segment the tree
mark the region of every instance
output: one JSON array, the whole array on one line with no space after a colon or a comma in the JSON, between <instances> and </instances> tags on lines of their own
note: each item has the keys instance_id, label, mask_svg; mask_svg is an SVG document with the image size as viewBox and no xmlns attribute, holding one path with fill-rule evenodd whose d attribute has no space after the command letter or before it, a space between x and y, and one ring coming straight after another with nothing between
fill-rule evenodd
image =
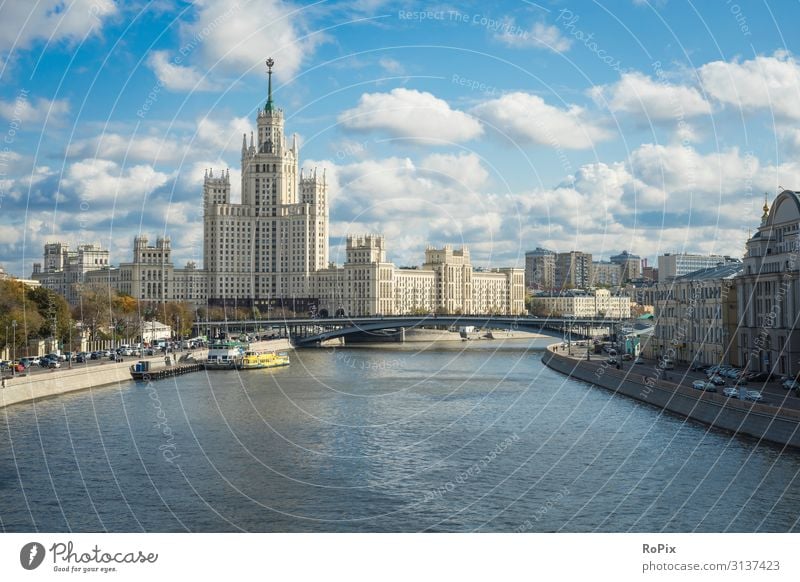
<instances>
[{"instance_id":1,"label":"tree","mask_svg":"<svg viewBox=\"0 0 800 582\"><path fill-rule=\"evenodd\" d=\"M89 288L82 291L80 296L78 305L73 309L73 317L81 322L83 329L89 333L91 341L107 337L105 332L110 326L112 318L112 314L113 292L106 290L97 290Z\"/></svg>"}]
</instances>

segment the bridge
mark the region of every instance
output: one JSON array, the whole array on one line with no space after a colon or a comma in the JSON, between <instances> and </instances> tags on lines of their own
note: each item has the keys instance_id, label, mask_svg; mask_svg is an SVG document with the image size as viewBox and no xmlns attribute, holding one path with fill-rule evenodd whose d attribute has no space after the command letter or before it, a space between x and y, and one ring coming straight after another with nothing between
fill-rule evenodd
<instances>
[{"instance_id":1,"label":"bridge","mask_svg":"<svg viewBox=\"0 0 800 582\"><path fill-rule=\"evenodd\" d=\"M556 336L587 337L600 328L611 334L620 320L589 318L508 316L486 315L405 315L401 316L372 316L356 317L269 319L207 321L194 323L198 333L215 329L231 333L261 333L265 330L277 330L282 337L288 336L297 347L318 346L324 341L360 334L372 334L385 337L390 329L399 332L406 329L439 327L447 329L470 326L483 330L501 330L524 331Z\"/></svg>"}]
</instances>

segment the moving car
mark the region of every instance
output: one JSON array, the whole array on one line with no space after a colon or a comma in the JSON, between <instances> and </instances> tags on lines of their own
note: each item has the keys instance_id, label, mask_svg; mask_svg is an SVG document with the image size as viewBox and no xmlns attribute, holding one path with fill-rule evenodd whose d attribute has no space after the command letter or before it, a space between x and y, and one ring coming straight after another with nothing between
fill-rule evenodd
<instances>
[{"instance_id":1,"label":"moving car","mask_svg":"<svg viewBox=\"0 0 800 582\"><path fill-rule=\"evenodd\" d=\"M725 380L721 377L717 375L715 375L709 378L709 382L717 386L721 386L725 384Z\"/></svg>"},{"instance_id":2,"label":"moving car","mask_svg":"<svg viewBox=\"0 0 800 582\"><path fill-rule=\"evenodd\" d=\"M696 380L692 382L692 388L700 390L704 390L706 385L706 382L702 380Z\"/></svg>"},{"instance_id":3,"label":"moving car","mask_svg":"<svg viewBox=\"0 0 800 582\"><path fill-rule=\"evenodd\" d=\"M723 395L727 397L729 397L738 398L739 394L739 390L733 387L726 387L723 391Z\"/></svg>"},{"instance_id":4,"label":"moving car","mask_svg":"<svg viewBox=\"0 0 800 582\"><path fill-rule=\"evenodd\" d=\"M745 393L744 399L756 402L762 402L764 399L761 392L759 391L748 390Z\"/></svg>"}]
</instances>

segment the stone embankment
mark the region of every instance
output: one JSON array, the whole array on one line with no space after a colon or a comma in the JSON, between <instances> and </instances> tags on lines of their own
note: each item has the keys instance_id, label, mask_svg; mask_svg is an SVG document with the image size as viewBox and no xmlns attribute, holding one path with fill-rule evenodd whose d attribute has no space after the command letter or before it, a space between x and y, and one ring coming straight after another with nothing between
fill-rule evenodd
<instances>
[{"instance_id":1,"label":"stone embankment","mask_svg":"<svg viewBox=\"0 0 800 582\"><path fill-rule=\"evenodd\" d=\"M543 355L543 363L552 369L576 379L585 381L609 390L713 427L738 434L746 435L781 445L800 447L800 410L772 404L763 404L727 397L720 393L705 392L665 379L663 372L650 366L633 366L629 364L620 370L607 364L598 355L591 361L559 353L557 344L549 346ZM670 372L670 378L675 379L676 374Z\"/></svg>"}]
</instances>

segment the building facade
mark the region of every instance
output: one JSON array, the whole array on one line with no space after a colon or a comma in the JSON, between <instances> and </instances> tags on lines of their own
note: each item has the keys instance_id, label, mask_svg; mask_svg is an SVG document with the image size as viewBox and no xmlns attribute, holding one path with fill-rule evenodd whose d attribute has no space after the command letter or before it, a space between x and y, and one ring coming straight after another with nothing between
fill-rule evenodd
<instances>
[{"instance_id":1,"label":"building facade","mask_svg":"<svg viewBox=\"0 0 800 582\"><path fill-rule=\"evenodd\" d=\"M610 257L611 262L620 266L621 270L621 283L623 283L641 278L642 272L641 258L637 255L630 253L626 250L623 250L620 254Z\"/></svg>"},{"instance_id":2,"label":"building facade","mask_svg":"<svg viewBox=\"0 0 800 582\"><path fill-rule=\"evenodd\" d=\"M742 272L743 264L736 262L700 270L675 278L669 282L660 283L655 287L654 302L655 330L645 351L648 356L656 358L667 357L677 362L707 365L726 363L735 363L735 352L730 351L731 341L735 340L736 310L731 308L735 296L736 276Z\"/></svg>"},{"instance_id":3,"label":"building facade","mask_svg":"<svg viewBox=\"0 0 800 582\"><path fill-rule=\"evenodd\" d=\"M572 251L564 253L557 253L555 261L555 289L585 289L591 287L592 283L592 255L588 253L584 253L580 251Z\"/></svg>"},{"instance_id":4,"label":"building facade","mask_svg":"<svg viewBox=\"0 0 800 582\"><path fill-rule=\"evenodd\" d=\"M44 244L43 263L34 263L31 279L38 281L43 287L50 289L61 295L71 304L75 304L79 299L82 285L85 280L86 274L92 271L109 267L109 251L96 244L89 244L79 245L76 250L70 250L69 245L63 242L53 242Z\"/></svg>"},{"instance_id":5,"label":"building facade","mask_svg":"<svg viewBox=\"0 0 800 582\"><path fill-rule=\"evenodd\" d=\"M686 253L667 253L658 257L658 282L667 282L675 278L703 269L711 268L720 265L739 262L739 259L733 258L729 256L715 255L706 255Z\"/></svg>"},{"instance_id":6,"label":"building facade","mask_svg":"<svg viewBox=\"0 0 800 582\"><path fill-rule=\"evenodd\" d=\"M555 273L556 265L555 267L556 252L539 247L535 248L537 249L525 253L525 278L528 288L539 290L554 290L556 278Z\"/></svg>"},{"instance_id":7,"label":"building facade","mask_svg":"<svg viewBox=\"0 0 800 582\"><path fill-rule=\"evenodd\" d=\"M515 268L505 268L483 271L473 270L468 249L464 247L456 249L450 246L426 249L424 264L419 268L399 268L387 261L385 239L380 235L350 236L346 239L346 260L343 266L332 265L311 275L311 288L318 299L319 315L392 315L437 313L448 314L524 314L525 289L524 270Z\"/></svg>"},{"instance_id":8,"label":"building facade","mask_svg":"<svg viewBox=\"0 0 800 582\"><path fill-rule=\"evenodd\" d=\"M761 225L747 243L743 273L737 278L738 348L740 364L754 370L796 376L800 371L800 329L797 324L800 313L800 223L800 193L786 190L780 193L770 209L765 202Z\"/></svg>"},{"instance_id":9,"label":"building facade","mask_svg":"<svg viewBox=\"0 0 800 582\"><path fill-rule=\"evenodd\" d=\"M299 171L299 147L296 134L289 145L284 134L284 111L273 104L270 63L268 96L264 108L257 111L257 135L243 136L241 155L241 203L231 203L229 170L215 177L212 170L206 173L204 184L204 266L208 273L208 295L210 303L237 303L241 305L271 305L274 298L308 301L313 294L309 286L311 273L327 267L329 253L327 187L324 173Z\"/></svg>"},{"instance_id":10,"label":"building facade","mask_svg":"<svg viewBox=\"0 0 800 582\"><path fill-rule=\"evenodd\" d=\"M591 287L599 286L616 287L621 285L623 279L622 274L623 269L621 265L612 262L602 261L593 261L592 266L592 280Z\"/></svg>"},{"instance_id":11,"label":"building facade","mask_svg":"<svg viewBox=\"0 0 800 582\"><path fill-rule=\"evenodd\" d=\"M613 295L606 289L596 289L592 291L578 290L571 290L555 293L544 293L536 294L532 300L533 311L535 315L559 317L567 316L574 317L603 317L615 319L623 319L631 317L631 304L630 297L623 295L619 296Z\"/></svg>"}]
</instances>

